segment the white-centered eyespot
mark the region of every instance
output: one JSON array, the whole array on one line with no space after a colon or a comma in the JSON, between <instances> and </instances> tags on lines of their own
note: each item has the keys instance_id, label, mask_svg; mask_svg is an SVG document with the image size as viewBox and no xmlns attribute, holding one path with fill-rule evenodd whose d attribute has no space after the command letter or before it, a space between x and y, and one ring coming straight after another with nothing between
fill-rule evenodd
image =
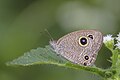
<instances>
[{"instance_id":1,"label":"white-centered eyespot","mask_svg":"<svg viewBox=\"0 0 120 80\"><path fill-rule=\"evenodd\" d=\"M84 36L82 36L79 38L79 42L80 46L87 46L88 44L88 38Z\"/></svg>"}]
</instances>

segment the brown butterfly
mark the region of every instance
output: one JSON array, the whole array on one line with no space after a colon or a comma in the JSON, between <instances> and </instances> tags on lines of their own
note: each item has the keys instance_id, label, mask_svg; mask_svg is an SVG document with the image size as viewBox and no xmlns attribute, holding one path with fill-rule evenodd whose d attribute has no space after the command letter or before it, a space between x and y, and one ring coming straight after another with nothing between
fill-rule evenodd
<instances>
[{"instance_id":1,"label":"brown butterfly","mask_svg":"<svg viewBox=\"0 0 120 80\"><path fill-rule=\"evenodd\" d=\"M68 60L74 63L86 66L90 66L93 65L97 57L98 53L98 52L100 49L102 45L103 41L103 37L102 33L96 30L78 30L80 31L75 31L68 34L62 37L56 41L50 41L50 44L53 48L56 53L59 54Z\"/></svg>"}]
</instances>

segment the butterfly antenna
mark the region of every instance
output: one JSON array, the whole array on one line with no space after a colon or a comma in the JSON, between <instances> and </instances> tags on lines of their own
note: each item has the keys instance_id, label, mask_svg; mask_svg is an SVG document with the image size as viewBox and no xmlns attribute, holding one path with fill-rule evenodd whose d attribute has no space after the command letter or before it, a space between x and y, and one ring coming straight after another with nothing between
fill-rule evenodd
<instances>
[{"instance_id":1,"label":"butterfly antenna","mask_svg":"<svg viewBox=\"0 0 120 80\"><path fill-rule=\"evenodd\" d=\"M47 29L43 30L46 31L49 36L52 42L53 41L55 40L53 38Z\"/></svg>"}]
</instances>

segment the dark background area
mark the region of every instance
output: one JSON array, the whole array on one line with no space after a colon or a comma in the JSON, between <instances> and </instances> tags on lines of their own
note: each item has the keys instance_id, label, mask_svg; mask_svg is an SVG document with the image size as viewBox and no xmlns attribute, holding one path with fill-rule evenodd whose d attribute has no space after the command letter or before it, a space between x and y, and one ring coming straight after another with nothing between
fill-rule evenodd
<instances>
[{"instance_id":1,"label":"dark background area","mask_svg":"<svg viewBox=\"0 0 120 80\"><path fill-rule=\"evenodd\" d=\"M17 66L13 67L4 65L6 62L14 59L22 55L23 55L23 53L35 48L40 47L44 47L44 46L49 44L50 37L49 36L45 30L46 29L47 29L54 39L58 39L64 35L72 31L84 29L96 29L100 31L105 35L107 34L111 34L116 35L119 31L120 33L120 0L68 0L0 0L0 80L101 80L101 77L86 71L80 70L79 71L71 69L60 67L53 65L39 65L24 67ZM106 60L110 60L111 53L106 47L105 49L104 44L102 48L100 51L96 62L95 63L97 67L104 68L109 68L111 64Z\"/></svg>"}]
</instances>

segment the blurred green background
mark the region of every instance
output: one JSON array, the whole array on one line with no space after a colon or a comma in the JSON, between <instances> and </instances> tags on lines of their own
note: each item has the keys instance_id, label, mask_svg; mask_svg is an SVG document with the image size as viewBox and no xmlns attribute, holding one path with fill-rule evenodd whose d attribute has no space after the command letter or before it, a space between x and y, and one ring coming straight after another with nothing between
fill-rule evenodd
<instances>
[{"instance_id":1,"label":"blurred green background","mask_svg":"<svg viewBox=\"0 0 120 80\"><path fill-rule=\"evenodd\" d=\"M38 65L26 67L14 67L6 66L5 64L6 62L14 59L20 56L25 52L29 51L31 49L39 47L44 47L44 46L49 44L50 37L49 36L45 31L46 28L50 33L54 39L57 39L66 34L72 31L83 29L97 29L103 33L104 35L109 34L114 34L114 35L120 32L120 0L0 0L0 80L101 80L101 77L93 74L92 73L81 70L79 71L56 66L52 65ZM106 48L105 49L104 44L102 48L100 51L96 62L95 63L97 67L104 68L109 68L111 64L106 60L111 56L111 52Z\"/></svg>"}]
</instances>

